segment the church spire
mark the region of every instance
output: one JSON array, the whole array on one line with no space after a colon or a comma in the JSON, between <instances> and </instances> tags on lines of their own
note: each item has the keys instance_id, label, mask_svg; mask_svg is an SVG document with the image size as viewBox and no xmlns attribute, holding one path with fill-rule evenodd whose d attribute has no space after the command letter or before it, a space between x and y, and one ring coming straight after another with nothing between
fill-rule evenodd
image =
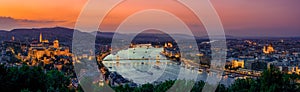
<instances>
[{"instance_id":1,"label":"church spire","mask_svg":"<svg viewBox=\"0 0 300 92\"><path fill-rule=\"evenodd\" d=\"M40 33L40 36L39 41L42 42L43 41L42 37L42 33Z\"/></svg>"}]
</instances>

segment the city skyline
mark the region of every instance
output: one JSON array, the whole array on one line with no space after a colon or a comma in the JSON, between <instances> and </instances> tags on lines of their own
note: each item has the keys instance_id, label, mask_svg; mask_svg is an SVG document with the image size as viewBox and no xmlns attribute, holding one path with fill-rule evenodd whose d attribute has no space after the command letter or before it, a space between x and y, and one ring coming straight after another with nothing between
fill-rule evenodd
<instances>
[{"instance_id":1,"label":"city skyline","mask_svg":"<svg viewBox=\"0 0 300 92\"><path fill-rule=\"evenodd\" d=\"M266 36L275 37L291 37L289 36L297 37L300 32L300 28L298 25L300 22L298 21L300 13L299 11L293 11L299 7L297 5L299 1L285 1L277 0L270 2L269 0L265 1L240 1L236 0L228 1L223 1L211 0L212 4L215 8L220 17L225 30L225 35L240 36L251 36L262 37ZM65 3L71 3L67 0L61 1L56 0L46 1L42 1L32 0L22 3L21 3L16 0L6 0L1 2L0 7L1 10L0 15L1 30L8 30L19 28L25 28L48 27L61 26L63 27L74 28L75 23L77 18L80 14L81 9L83 9L85 4L88 0L80 0L73 2L66 7ZM199 27L199 32L197 31L195 35L197 36L206 35L205 31L201 24L194 24ZM118 14L111 14L114 15L119 15L117 16L109 16L117 19L121 15L127 12L126 9L128 8L124 8L116 11ZM109 22L112 24L105 25L102 27L108 27L112 25L115 25L114 22ZM182 9L178 9L178 13L182 13ZM180 30L174 29L174 32L180 32ZM165 24L170 24L168 19ZM144 7L142 6L131 6L134 7ZM146 21L137 21L141 23ZM151 17L154 15L150 15L147 17ZM113 32L110 29L109 32ZM186 24L189 25L194 25L192 24Z\"/></svg>"},{"instance_id":2,"label":"city skyline","mask_svg":"<svg viewBox=\"0 0 300 92\"><path fill-rule=\"evenodd\" d=\"M17 0L0 0L0 91L9 92L115 92L222 92L300 92L300 14L299 7L300 1L296 0L45 0L29 0L21 2Z\"/></svg>"}]
</instances>

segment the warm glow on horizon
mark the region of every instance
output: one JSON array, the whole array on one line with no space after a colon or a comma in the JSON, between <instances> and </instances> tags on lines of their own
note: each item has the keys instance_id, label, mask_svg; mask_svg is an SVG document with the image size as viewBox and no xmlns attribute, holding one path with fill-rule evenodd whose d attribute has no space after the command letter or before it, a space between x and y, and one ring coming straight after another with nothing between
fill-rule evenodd
<instances>
[{"instance_id":1,"label":"warm glow on horizon","mask_svg":"<svg viewBox=\"0 0 300 92\"><path fill-rule=\"evenodd\" d=\"M44 26L63 26L72 28L82 8L87 0L78 0L74 1L68 0L28 0L24 1L14 0L1 0L0 3L0 17L10 17L16 20L24 20L45 21L58 21L60 22L55 22L52 24L32 24L20 23L26 26L27 25L39 27L39 26L43 27Z\"/></svg>"},{"instance_id":2,"label":"warm glow on horizon","mask_svg":"<svg viewBox=\"0 0 300 92\"><path fill-rule=\"evenodd\" d=\"M78 14L81 10L81 9L87 0L78 0L71 2L71 0L30 0L22 1L22 2L18 0L1 0L0 3L0 16L4 16L11 17L18 19L22 19L41 20L73 20L77 18Z\"/></svg>"},{"instance_id":3,"label":"warm glow on horizon","mask_svg":"<svg viewBox=\"0 0 300 92\"><path fill-rule=\"evenodd\" d=\"M228 1L212 0L211 1L219 15L221 19L225 29L226 34L240 36L242 35L247 36L269 36L267 35L278 36L282 35L291 36L297 36L300 32L299 21L300 12L296 11L300 6L298 6L300 1L293 1L271 0L260 1L246 0L232 0ZM80 13L85 4L89 0L28 0L24 1L14 0L0 0L0 23L3 25L0 25L0 29L8 30L16 28L31 27L42 27L61 26L66 27L73 28ZM124 7L109 17L115 18L117 20L122 17L129 12L128 7ZM147 5L143 5L129 4L130 7L147 7ZM175 11L180 14L183 12L181 8L174 8ZM116 21L111 21L107 27L116 23ZM153 4L159 4L159 2ZM29 22L25 20L31 20ZM100 11L94 11L97 12L102 12Z\"/></svg>"}]
</instances>

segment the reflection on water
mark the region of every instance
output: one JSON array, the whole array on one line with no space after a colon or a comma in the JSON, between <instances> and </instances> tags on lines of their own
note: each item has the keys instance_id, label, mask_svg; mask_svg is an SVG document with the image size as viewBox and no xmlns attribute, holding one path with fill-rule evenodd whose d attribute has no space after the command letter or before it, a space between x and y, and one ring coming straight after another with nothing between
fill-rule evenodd
<instances>
[{"instance_id":1,"label":"reflection on water","mask_svg":"<svg viewBox=\"0 0 300 92\"><path fill-rule=\"evenodd\" d=\"M106 57L103 62L104 65L111 71L115 71L117 72L125 78L134 82L135 83L139 84L152 83L161 82L167 80L183 79L190 80L195 80L199 81L201 80L205 81L207 77L208 73L204 72L199 72L198 69L189 69L177 64L176 62L168 60L163 56L159 54L162 50L162 48L130 48L126 50L122 50L115 54L111 54ZM234 80L234 79L226 77L221 80L221 83L226 85L227 86L231 84ZM159 56L161 58L155 58ZM147 59L144 58L147 57Z\"/></svg>"}]
</instances>

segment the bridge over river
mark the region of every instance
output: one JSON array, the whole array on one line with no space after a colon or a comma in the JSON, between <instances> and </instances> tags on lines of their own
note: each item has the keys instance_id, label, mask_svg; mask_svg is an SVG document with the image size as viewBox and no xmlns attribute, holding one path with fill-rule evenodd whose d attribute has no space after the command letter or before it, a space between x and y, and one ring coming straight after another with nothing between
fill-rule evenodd
<instances>
[{"instance_id":1,"label":"bridge over river","mask_svg":"<svg viewBox=\"0 0 300 92\"><path fill-rule=\"evenodd\" d=\"M116 72L123 76L125 78L134 82L134 83L141 84L160 82L167 80L185 79L188 80L198 80L196 81L204 80L204 82L209 74L210 73L203 71L205 72L198 72L198 65L190 64L191 66L187 66L189 64L184 61L184 59L180 65L180 63L169 60L164 56L159 53L164 49L162 48L155 48L151 47L149 48L130 48L123 50L121 50L113 54L109 54L104 56L102 63L112 72ZM235 80L232 78L226 78L221 81L222 84L229 85ZM221 77L223 76L219 75L217 76ZM192 66L195 68L190 67Z\"/></svg>"}]
</instances>

